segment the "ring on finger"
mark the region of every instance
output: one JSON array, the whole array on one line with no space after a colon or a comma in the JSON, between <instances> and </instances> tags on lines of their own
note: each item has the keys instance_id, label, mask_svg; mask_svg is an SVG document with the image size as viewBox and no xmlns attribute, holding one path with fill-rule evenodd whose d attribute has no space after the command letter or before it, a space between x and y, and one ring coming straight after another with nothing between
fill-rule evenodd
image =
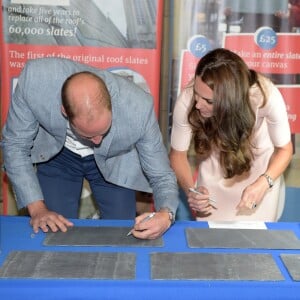
<instances>
[{"instance_id":1,"label":"ring on finger","mask_svg":"<svg viewBox=\"0 0 300 300\"><path fill-rule=\"evenodd\" d=\"M257 205L254 201L254 203L252 203L252 207L250 208L254 209L258 206Z\"/></svg>"}]
</instances>

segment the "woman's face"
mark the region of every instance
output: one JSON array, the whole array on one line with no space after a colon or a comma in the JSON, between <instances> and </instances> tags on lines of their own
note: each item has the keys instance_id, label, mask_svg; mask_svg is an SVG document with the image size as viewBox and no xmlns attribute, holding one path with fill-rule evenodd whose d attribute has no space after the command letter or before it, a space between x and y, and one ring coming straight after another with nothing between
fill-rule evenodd
<instances>
[{"instance_id":1,"label":"woman's face","mask_svg":"<svg viewBox=\"0 0 300 300\"><path fill-rule=\"evenodd\" d=\"M213 92L209 86L205 83L203 82L199 76L198 75L195 79L194 88L194 99L196 103L195 105L196 109L198 109L200 113L204 118L208 118L212 116L213 114L213 102L214 104L213 97Z\"/></svg>"}]
</instances>

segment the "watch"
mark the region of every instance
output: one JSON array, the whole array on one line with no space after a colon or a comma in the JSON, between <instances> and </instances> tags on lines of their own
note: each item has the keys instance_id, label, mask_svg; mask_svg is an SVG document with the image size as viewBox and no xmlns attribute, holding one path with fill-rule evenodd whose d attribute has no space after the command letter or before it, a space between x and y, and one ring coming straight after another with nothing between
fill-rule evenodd
<instances>
[{"instance_id":1,"label":"watch","mask_svg":"<svg viewBox=\"0 0 300 300\"><path fill-rule=\"evenodd\" d=\"M175 216L174 212L169 208L167 207L163 207L159 209L159 211L163 211L168 212L169 216L169 220L170 220L172 226L175 222Z\"/></svg>"},{"instance_id":2,"label":"watch","mask_svg":"<svg viewBox=\"0 0 300 300\"><path fill-rule=\"evenodd\" d=\"M274 184L274 183L273 179L267 174L265 173L260 176L262 176L266 178L270 189L271 188L272 188Z\"/></svg>"}]
</instances>

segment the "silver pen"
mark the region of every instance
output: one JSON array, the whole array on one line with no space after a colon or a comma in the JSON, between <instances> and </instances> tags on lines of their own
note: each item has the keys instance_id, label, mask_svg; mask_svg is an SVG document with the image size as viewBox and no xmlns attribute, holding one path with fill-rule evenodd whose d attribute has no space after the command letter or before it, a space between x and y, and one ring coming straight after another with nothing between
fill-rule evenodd
<instances>
[{"instance_id":1,"label":"silver pen","mask_svg":"<svg viewBox=\"0 0 300 300\"><path fill-rule=\"evenodd\" d=\"M155 212L153 212L147 216L143 219L142 220L140 223L143 223L149 220L155 216ZM127 237L128 236L132 235L132 230L134 229L132 229L127 233Z\"/></svg>"},{"instance_id":2,"label":"silver pen","mask_svg":"<svg viewBox=\"0 0 300 300\"><path fill-rule=\"evenodd\" d=\"M197 191L197 190L193 188L189 188L189 192L190 191L197 194L202 195L203 195L203 193L199 191ZM208 200L213 203L215 204L218 203L214 200L210 198Z\"/></svg>"}]
</instances>

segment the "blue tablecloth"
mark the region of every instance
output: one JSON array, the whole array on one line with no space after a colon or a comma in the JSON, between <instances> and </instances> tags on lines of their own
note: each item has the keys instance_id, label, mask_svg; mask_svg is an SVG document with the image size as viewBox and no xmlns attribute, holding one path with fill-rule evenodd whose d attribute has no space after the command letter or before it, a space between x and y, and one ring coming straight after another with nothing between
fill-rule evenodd
<instances>
[{"instance_id":1,"label":"blue tablecloth","mask_svg":"<svg viewBox=\"0 0 300 300\"><path fill-rule=\"evenodd\" d=\"M300 254L300 250L264 249L215 249L189 248L185 233L185 228L207 228L208 224L204 222L182 221L175 223L163 237L164 247L127 247L81 246L71 247L47 246L43 245L45 234L41 232L34 235L27 217L0 216L1 231L0 242L0 268L11 251L63 251L104 252L112 251L125 252L132 252L136 254L136 278L132 280L46 279L34 279L26 278L22 279L0 278L0 299L6 300L37 299L85 299L165 299L169 300L174 299L254 299L300 299L300 282L293 280L284 264L280 258L280 254ZM188 252L239 253L267 253L271 254L283 277L282 281L237 281L203 280L151 280L150 253L161 252L184 253ZM81 220L72 220L76 226L133 226L133 221L82 220ZM300 223L266 223L268 230L287 230L293 231L300 240Z\"/></svg>"}]
</instances>

